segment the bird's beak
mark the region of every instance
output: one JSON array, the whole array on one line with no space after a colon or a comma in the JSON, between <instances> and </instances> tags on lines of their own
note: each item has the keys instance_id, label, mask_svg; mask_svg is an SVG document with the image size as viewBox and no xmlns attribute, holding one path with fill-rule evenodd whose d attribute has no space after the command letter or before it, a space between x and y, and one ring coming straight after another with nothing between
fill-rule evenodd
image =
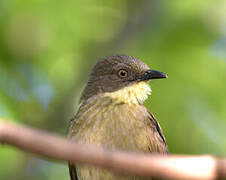
<instances>
[{"instance_id":1,"label":"bird's beak","mask_svg":"<svg viewBox=\"0 0 226 180\"><path fill-rule=\"evenodd\" d=\"M168 78L169 77L165 74L159 71L153 70L149 70L143 75L142 75L140 79L143 81L147 80L156 79Z\"/></svg>"}]
</instances>

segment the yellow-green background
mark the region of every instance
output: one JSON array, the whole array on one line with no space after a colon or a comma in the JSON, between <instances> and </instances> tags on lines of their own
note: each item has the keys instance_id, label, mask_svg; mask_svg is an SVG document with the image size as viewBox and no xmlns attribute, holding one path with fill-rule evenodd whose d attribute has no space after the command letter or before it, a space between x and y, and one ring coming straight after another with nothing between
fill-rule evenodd
<instances>
[{"instance_id":1,"label":"yellow-green background","mask_svg":"<svg viewBox=\"0 0 226 180\"><path fill-rule=\"evenodd\" d=\"M91 68L99 58L115 54L126 54L136 56L147 63L153 68L168 73L169 79L152 82L153 93L146 104L159 120L164 130L171 153L187 154L204 154L209 153L217 155L226 155L226 33L226 0L138 0L66 0L62 1L56 0L0 0L0 116L5 118L9 121L28 125L43 129L50 132L66 135L67 124L75 112L80 94L86 82ZM0 145L0 180L57 180L68 179L67 166L40 159L5 145Z\"/></svg>"}]
</instances>

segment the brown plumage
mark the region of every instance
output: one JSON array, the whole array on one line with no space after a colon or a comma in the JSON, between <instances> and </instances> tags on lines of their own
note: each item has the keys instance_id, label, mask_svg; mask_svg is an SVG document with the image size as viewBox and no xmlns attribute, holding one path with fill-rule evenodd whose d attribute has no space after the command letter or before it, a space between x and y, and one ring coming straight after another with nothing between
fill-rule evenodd
<instances>
[{"instance_id":1,"label":"brown plumage","mask_svg":"<svg viewBox=\"0 0 226 180\"><path fill-rule=\"evenodd\" d=\"M152 114L142 105L143 101L146 100L151 91L148 83L151 79L166 78L167 76L161 72L150 70L146 64L136 58L128 56L113 56L100 60L94 68L86 88L81 99L81 105L76 115L70 123L69 132L69 138L74 141L81 143L86 143L95 145L95 146L107 148L113 150L121 150L135 152L147 153L149 152L154 153L167 154L168 152L166 141L159 124ZM135 176L117 175L105 170L78 165L70 162L69 165L71 180L98 180L100 179L111 180L115 179L120 180L138 180L142 179Z\"/></svg>"}]
</instances>

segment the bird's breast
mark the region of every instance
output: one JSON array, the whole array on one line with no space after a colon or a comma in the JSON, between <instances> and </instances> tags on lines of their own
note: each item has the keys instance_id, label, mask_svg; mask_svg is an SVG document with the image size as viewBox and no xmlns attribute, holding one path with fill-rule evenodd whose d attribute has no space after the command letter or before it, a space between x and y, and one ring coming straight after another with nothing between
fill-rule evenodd
<instances>
[{"instance_id":1,"label":"bird's breast","mask_svg":"<svg viewBox=\"0 0 226 180\"><path fill-rule=\"evenodd\" d=\"M146 110L142 106L134 104L121 103L117 104L109 97L104 96L93 100L88 103L80 108L79 112L76 117L76 120L70 129L70 135L73 140L83 143L93 144L97 146L104 147L112 149L117 149L133 151L148 151L147 129Z\"/></svg>"}]
</instances>

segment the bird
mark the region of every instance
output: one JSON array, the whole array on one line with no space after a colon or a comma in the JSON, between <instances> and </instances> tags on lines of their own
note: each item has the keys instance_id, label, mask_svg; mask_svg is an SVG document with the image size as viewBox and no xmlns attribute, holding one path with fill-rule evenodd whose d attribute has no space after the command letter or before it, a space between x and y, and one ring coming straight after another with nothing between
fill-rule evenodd
<instances>
[{"instance_id":1,"label":"bird","mask_svg":"<svg viewBox=\"0 0 226 180\"><path fill-rule=\"evenodd\" d=\"M80 105L78 111L69 123L68 137L71 141L83 144L91 144L95 146L112 150L118 150L137 153L151 153L163 155L168 155L168 148L167 143L160 125L154 116L143 104L144 102L152 92L151 87L149 82L155 79L169 78L166 74L149 68L147 64L135 57L126 55L114 55L98 60L91 73L87 84L81 96ZM110 171L69 162L69 169L71 180L141 180L142 178L135 176L120 174L115 174Z\"/></svg>"}]
</instances>

